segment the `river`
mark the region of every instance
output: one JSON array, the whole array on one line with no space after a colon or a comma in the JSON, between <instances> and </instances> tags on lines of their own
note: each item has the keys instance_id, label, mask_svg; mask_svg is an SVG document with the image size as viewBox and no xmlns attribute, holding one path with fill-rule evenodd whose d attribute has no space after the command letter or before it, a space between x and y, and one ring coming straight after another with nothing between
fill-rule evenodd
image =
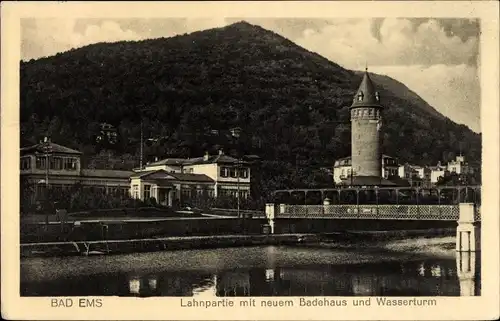
<instances>
[{"instance_id":1,"label":"river","mask_svg":"<svg viewBox=\"0 0 500 321\"><path fill-rule=\"evenodd\" d=\"M479 295L479 279L461 281L457 273L457 261L452 257L445 257L359 250L343 250L301 246L263 246L259 247L171 251L122 255L79 257L27 258L21 260L21 296L28 296L228 296L439 296L460 296L467 292Z\"/></svg>"}]
</instances>

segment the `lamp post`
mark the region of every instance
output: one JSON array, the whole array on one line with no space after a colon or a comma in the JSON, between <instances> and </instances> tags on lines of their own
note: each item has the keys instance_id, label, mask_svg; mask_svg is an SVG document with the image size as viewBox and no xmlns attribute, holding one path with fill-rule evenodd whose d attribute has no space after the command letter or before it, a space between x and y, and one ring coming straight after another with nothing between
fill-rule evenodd
<instances>
[{"instance_id":1,"label":"lamp post","mask_svg":"<svg viewBox=\"0 0 500 321\"><path fill-rule=\"evenodd\" d=\"M144 113L151 110L151 109L152 108L148 107L141 106L140 111L141 115L140 116L140 162L139 167L141 171L143 167L143 153L144 136L143 129Z\"/></svg>"},{"instance_id":2,"label":"lamp post","mask_svg":"<svg viewBox=\"0 0 500 321\"><path fill-rule=\"evenodd\" d=\"M50 154L52 151L52 147L50 144L50 140L47 136L46 138L45 136L42 148L46 160L45 183L45 201L48 211L49 197L49 178ZM48 226L49 220L49 215L47 211L46 213L46 226Z\"/></svg>"},{"instance_id":3,"label":"lamp post","mask_svg":"<svg viewBox=\"0 0 500 321\"><path fill-rule=\"evenodd\" d=\"M240 172L241 158L239 152L239 145L238 143L237 154L237 165L236 169L237 183L237 217L239 218L241 217L240 212ZM231 129L231 134L237 139L239 144L239 140L241 132L241 128L240 127L236 127Z\"/></svg>"}]
</instances>

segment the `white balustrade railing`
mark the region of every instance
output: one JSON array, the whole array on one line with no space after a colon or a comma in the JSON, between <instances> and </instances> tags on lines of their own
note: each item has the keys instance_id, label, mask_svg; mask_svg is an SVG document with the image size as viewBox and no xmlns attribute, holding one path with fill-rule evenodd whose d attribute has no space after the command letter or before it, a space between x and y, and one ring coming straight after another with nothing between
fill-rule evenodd
<instances>
[{"instance_id":1,"label":"white balustrade railing","mask_svg":"<svg viewBox=\"0 0 500 321\"><path fill-rule=\"evenodd\" d=\"M277 211L274 218L326 218L349 219L386 219L409 220L458 220L459 216L459 205L281 205L284 207L283 211Z\"/></svg>"}]
</instances>

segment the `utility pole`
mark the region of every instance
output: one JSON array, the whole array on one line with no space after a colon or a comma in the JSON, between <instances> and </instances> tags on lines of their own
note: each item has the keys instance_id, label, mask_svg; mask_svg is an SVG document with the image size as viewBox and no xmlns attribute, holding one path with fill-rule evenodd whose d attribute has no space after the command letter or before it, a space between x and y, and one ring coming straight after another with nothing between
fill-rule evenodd
<instances>
[{"instance_id":1,"label":"utility pole","mask_svg":"<svg viewBox=\"0 0 500 321\"><path fill-rule=\"evenodd\" d=\"M240 148L240 140L241 128L237 127L236 127L232 129L231 128L231 133L233 137L234 137L238 140L237 147L237 164L236 168L237 182L237 215L239 219L241 217L240 212L240 167L241 163Z\"/></svg>"},{"instance_id":2,"label":"utility pole","mask_svg":"<svg viewBox=\"0 0 500 321\"><path fill-rule=\"evenodd\" d=\"M152 108L148 107L141 106L140 111L140 118L141 116L140 123L140 165L139 163L140 170L142 170L143 164L143 155L144 151L143 146L144 136L143 127L144 117L144 113L151 110L151 109Z\"/></svg>"},{"instance_id":3,"label":"utility pole","mask_svg":"<svg viewBox=\"0 0 500 321\"><path fill-rule=\"evenodd\" d=\"M42 147L46 161L45 182L45 193L46 211L47 209L46 216L46 228L48 228L49 220L48 208L49 200L49 175L50 157L50 153L52 149L50 144L50 140L47 136L44 139L43 147Z\"/></svg>"},{"instance_id":4,"label":"utility pole","mask_svg":"<svg viewBox=\"0 0 500 321\"><path fill-rule=\"evenodd\" d=\"M141 113L140 135L140 166L139 166L141 171L143 167L143 118Z\"/></svg>"},{"instance_id":5,"label":"utility pole","mask_svg":"<svg viewBox=\"0 0 500 321\"><path fill-rule=\"evenodd\" d=\"M240 169L241 159L242 158L238 157L237 172L237 215L239 219L240 217Z\"/></svg>"}]
</instances>

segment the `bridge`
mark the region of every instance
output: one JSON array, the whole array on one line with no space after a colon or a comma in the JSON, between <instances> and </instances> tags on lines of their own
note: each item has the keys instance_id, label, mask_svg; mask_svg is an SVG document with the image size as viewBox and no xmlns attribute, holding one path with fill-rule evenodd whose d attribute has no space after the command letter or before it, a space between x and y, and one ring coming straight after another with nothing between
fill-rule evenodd
<instances>
[{"instance_id":1,"label":"bridge","mask_svg":"<svg viewBox=\"0 0 500 321\"><path fill-rule=\"evenodd\" d=\"M266 203L266 215L272 230L278 233L289 232L331 232L347 230L396 230L442 228L455 228L460 217L460 204L467 203L473 206L473 221L478 223L481 219L480 207L481 203L481 186L453 186L448 187L422 188L400 187L369 188L357 187L322 189L279 190L274 193L274 203Z\"/></svg>"}]
</instances>

